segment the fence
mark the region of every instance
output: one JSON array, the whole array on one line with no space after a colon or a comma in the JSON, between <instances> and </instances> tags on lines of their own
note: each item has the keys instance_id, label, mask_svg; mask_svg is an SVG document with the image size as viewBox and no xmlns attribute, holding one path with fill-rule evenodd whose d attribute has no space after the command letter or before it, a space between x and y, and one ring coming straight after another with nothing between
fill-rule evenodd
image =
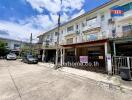
<instances>
[{"instance_id":1,"label":"fence","mask_svg":"<svg viewBox=\"0 0 132 100\"><path fill-rule=\"evenodd\" d=\"M70 67L84 70L97 72L106 73L107 73L105 68L105 64L104 60L94 59L88 59L88 62L86 63L81 63L77 56L67 56L65 60L65 63L63 64L64 68L66 65L66 67Z\"/></svg>"},{"instance_id":2,"label":"fence","mask_svg":"<svg viewBox=\"0 0 132 100\"><path fill-rule=\"evenodd\" d=\"M120 67L126 67L130 68L131 74L132 72L132 57L120 56L113 56L112 64L113 66L113 74L119 75L120 73Z\"/></svg>"}]
</instances>

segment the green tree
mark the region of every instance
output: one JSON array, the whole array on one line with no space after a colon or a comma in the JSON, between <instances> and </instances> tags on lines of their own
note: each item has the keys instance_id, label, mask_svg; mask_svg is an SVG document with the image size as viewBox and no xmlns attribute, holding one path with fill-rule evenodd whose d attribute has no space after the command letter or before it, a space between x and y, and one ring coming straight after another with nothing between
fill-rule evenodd
<instances>
[{"instance_id":1,"label":"green tree","mask_svg":"<svg viewBox=\"0 0 132 100\"><path fill-rule=\"evenodd\" d=\"M8 51L6 47L6 43L2 41L0 41L0 56L7 56L5 55L9 52Z\"/></svg>"},{"instance_id":2,"label":"green tree","mask_svg":"<svg viewBox=\"0 0 132 100\"><path fill-rule=\"evenodd\" d=\"M27 54L37 55L37 52L34 48L33 46L32 49L30 45L24 45L21 49L20 57L21 56L23 56Z\"/></svg>"}]
</instances>

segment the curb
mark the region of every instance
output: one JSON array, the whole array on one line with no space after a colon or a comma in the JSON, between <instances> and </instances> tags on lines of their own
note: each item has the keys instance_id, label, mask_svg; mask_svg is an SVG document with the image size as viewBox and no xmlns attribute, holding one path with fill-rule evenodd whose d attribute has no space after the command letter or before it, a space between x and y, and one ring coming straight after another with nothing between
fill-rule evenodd
<instances>
[{"instance_id":1,"label":"curb","mask_svg":"<svg viewBox=\"0 0 132 100\"><path fill-rule=\"evenodd\" d=\"M132 87L129 87L131 88L124 86L126 85L118 84L117 85L109 82L101 81L96 80L89 78L85 76L79 75L65 71L60 68L57 70L63 72L73 75L78 76L82 78L86 78L91 80L97 83L98 86L102 88L107 89L119 91L123 93L127 93L132 94Z\"/></svg>"},{"instance_id":2,"label":"curb","mask_svg":"<svg viewBox=\"0 0 132 100\"><path fill-rule=\"evenodd\" d=\"M98 86L100 86L100 87L112 90L116 90L122 92L123 93L127 93L132 94L132 89L124 88L124 86L120 85L115 85L111 83L101 82L103 81L98 81Z\"/></svg>"},{"instance_id":3,"label":"curb","mask_svg":"<svg viewBox=\"0 0 132 100\"><path fill-rule=\"evenodd\" d=\"M127 93L132 94L132 87L131 89L127 87L124 85L118 84L120 85L115 85L115 84L103 81L98 81L87 77L82 75L78 75L74 73L72 73L62 70L62 68L58 68L57 71L64 72L68 74L76 76L81 78L85 78L97 83L97 85L101 88L113 90L119 91L123 93ZM51 68L55 70L54 65L55 64L45 63L37 63L42 66L42 65L48 68Z\"/></svg>"}]
</instances>

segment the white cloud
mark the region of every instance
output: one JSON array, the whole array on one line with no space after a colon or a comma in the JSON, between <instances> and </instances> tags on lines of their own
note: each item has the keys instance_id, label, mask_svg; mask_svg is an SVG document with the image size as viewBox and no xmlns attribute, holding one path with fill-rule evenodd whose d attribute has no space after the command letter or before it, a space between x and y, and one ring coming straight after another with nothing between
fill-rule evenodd
<instances>
[{"instance_id":1,"label":"white cloud","mask_svg":"<svg viewBox=\"0 0 132 100\"><path fill-rule=\"evenodd\" d=\"M35 37L36 38L40 33L41 32L45 30L45 31L51 27L53 26L53 22L50 20L48 15L38 15L34 17L33 17L23 20L19 20L19 23L18 23L11 21L4 21L0 20L0 30L7 30L9 34L9 39L10 38L19 40L21 39L25 41L29 40L30 34L31 33L33 33L33 37ZM4 37L8 38L8 37L4 36L5 35L0 35L0 37Z\"/></svg>"},{"instance_id":2,"label":"white cloud","mask_svg":"<svg viewBox=\"0 0 132 100\"><path fill-rule=\"evenodd\" d=\"M30 4L31 4L32 8L37 10L40 14L35 16L30 17L26 19L20 20L16 20L20 23L13 22L15 21L14 18L11 18L11 21L4 21L0 20L0 30L7 30L9 34L9 37L15 39L20 40L18 39L25 40L29 40L30 34L31 33L33 33L33 37L37 38L36 37L41 34L40 33L48 30L54 27L56 27L58 19L58 17L57 13L61 10L63 13L63 15L61 17L61 23L63 22L67 22L70 18L72 19L84 13L85 12L82 8L83 4L84 4L84 0L62 0L63 2L62 6L60 6L60 0L24 0L27 2ZM81 11L80 12L73 15L68 15L67 12L73 12L75 10ZM47 15L41 14L41 13L45 11L44 9L48 10L49 12L49 14Z\"/></svg>"},{"instance_id":3,"label":"white cloud","mask_svg":"<svg viewBox=\"0 0 132 100\"><path fill-rule=\"evenodd\" d=\"M75 14L70 18L73 19L85 13L84 9L82 9L79 13Z\"/></svg>"},{"instance_id":4,"label":"white cloud","mask_svg":"<svg viewBox=\"0 0 132 100\"><path fill-rule=\"evenodd\" d=\"M25 0L30 3L32 7L40 12L40 13L44 11L43 7L44 8L47 9L50 13L54 13L55 14L61 10L63 11L67 11L80 10L82 7L84 3L84 0L62 0L62 7L60 1L61 0Z\"/></svg>"},{"instance_id":5,"label":"white cloud","mask_svg":"<svg viewBox=\"0 0 132 100\"><path fill-rule=\"evenodd\" d=\"M52 22L49 18L48 15L37 15L36 17L32 17L24 20L19 20L19 23L12 22L10 21L11 22L7 21L0 21L0 30L8 30L8 32L10 36L10 38L18 39L22 38L20 39L26 40L24 39L29 39L30 35L30 33L33 33L34 38L35 37L39 36L37 35L44 30L48 29L47 28L52 26Z\"/></svg>"},{"instance_id":6,"label":"white cloud","mask_svg":"<svg viewBox=\"0 0 132 100\"><path fill-rule=\"evenodd\" d=\"M9 36L10 37L7 37L3 36L6 38L10 38L18 40L23 40L27 41L27 40L30 36L30 34L28 34L32 32L32 33L38 33L39 31L40 30L36 30L31 27L30 24L22 25L12 22L2 21L0 21L0 30L8 30ZM34 34L35 38L37 36Z\"/></svg>"},{"instance_id":7,"label":"white cloud","mask_svg":"<svg viewBox=\"0 0 132 100\"><path fill-rule=\"evenodd\" d=\"M63 0L63 5L64 9L63 7L64 11L69 11L78 10L82 9L83 3L84 5L84 0Z\"/></svg>"},{"instance_id":8,"label":"white cloud","mask_svg":"<svg viewBox=\"0 0 132 100\"><path fill-rule=\"evenodd\" d=\"M25 0L30 3L32 7L40 12L44 11L43 10L43 8L47 9L49 12L54 13L58 13L56 12L60 11L60 0Z\"/></svg>"},{"instance_id":9,"label":"white cloud","mask_svg":"<svg viewBox=\"0 0 132 100\"><path fill-rule=\"evenodd\" d=\"M60 0L26 0L30 5L31 3L32 8L33 8L39 11L40 13L44 11L44 9L48 10L49 11L49 15L50 15L52 21L52 25L50 26L57 24L58 17L57 13L61 10L63 13L63 15L61 17L61 22L65 22L69 20L69 18L74 18L84 13L84 10L82 8L84 4L85 0L62 0L62 6ZM80 12L72 16L73 15L68 15L67 12L72 13L70 12L74 12L74 10L76 10L80 11Z\"/></svg>"}]
</instances>

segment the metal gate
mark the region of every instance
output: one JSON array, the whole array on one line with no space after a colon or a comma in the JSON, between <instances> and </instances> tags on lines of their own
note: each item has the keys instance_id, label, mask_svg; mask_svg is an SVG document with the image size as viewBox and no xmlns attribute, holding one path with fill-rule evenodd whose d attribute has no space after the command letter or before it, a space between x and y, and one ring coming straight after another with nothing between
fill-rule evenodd
<instances>
[{"instance_id":1,"label":"metal gate","mask_svg":"<svg viewBox=\"0 0 132 100\"><path fill-rule=\"evenodd\" d=\"M96 59L90 59L92 60L88 59L90 60L86 63L81 63L79 59L76 59L79 57L75 56L67 56L65 60L65 64L64 62L63 67L70 67L83 70L91 71L95 72L104 73L106 74L107 73L105 65L105 61L104 60Z\"/></svg>"},{"instance_id":2,"label":"metal gate","mask_svg":"<svg viewBox=\"0 0 132 100\"><path fill-rule=\"evenodd\" d=\"M132 75L132 57L120 56L113 56L112 65L114 66L112 67L113 69L112 68L113 74L119 75L120 73L120 67L126 67L130 68L131 73Z\"/></svg>"}]
</instances>

